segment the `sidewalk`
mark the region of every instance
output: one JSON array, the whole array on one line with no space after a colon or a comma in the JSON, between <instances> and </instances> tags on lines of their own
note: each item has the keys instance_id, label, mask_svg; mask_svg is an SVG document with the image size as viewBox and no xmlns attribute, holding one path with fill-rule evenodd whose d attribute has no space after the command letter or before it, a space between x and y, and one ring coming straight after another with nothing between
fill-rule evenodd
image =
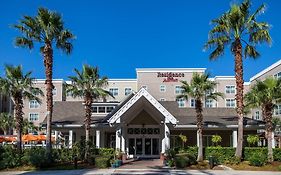
<instances>
[{"instance_id":1,"label":"sidewalk","mask_svg":"<svg viewBox=\"0 0 281 175\"><path fill-rule=\"evenodd\" d=\"M246 175L244 174L251 175L279 175L281 174L280 170L279 172L263 171L237 171L227 170L229 171L223 170L180 170L160 169L90 169L86 170L64 170L42 171L36 171L32 172L20 171L16 171L0 172L0 175L84 175L105 174L113 174L118 175L118 174L122 175L129 174L141 174L145 175L158 174L169 175L167 174L176 175L176 174L183 175Z\"/></svg>"}]
</instances>

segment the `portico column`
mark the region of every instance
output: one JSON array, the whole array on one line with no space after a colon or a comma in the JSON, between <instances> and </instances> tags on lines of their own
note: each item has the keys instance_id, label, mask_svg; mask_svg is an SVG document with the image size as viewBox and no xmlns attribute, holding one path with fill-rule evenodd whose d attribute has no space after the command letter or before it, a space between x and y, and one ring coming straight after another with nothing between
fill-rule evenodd
<instances>
[{"instance_id":1,"label":"portico column","mask_svg":"<svg viewBox=\"0 0 281 175\"><path fill-rule=\"evenodd\" d=\"M122 128L121 133L121 151L124 152L125 152L125 130L126 129Z\"/></svg>"},{"instance_id":2,"label":"portico column","mask_svg":"<svg viewBox=\"0 0 281 175\"><path fill-rule=\"evenodd\" d=\"M58 142L58 131L55 130L55 145L57 148Z\"/></svg>"},{"instance_id":3,"label":"portico column","mask_svg":"<svg viewBox=\"0 0 281 175\"><path fill-rule=\"evenodd\" d=\"M232 133L232 139L233 147L235 147L236 149L237 145L237 130L233 130Z\"/></svg>"},{"instance_id":4,"label":"portico column","mask_svg":"<svg viewBox=\"0 0 281 175\"><path fill-rule=\"evenodd\" d=\"M116 150L120 150L121 146L120 148L121 139L120 134L121 136L121 128L117 128L116 133Z\"/></svg>"},{"instance_id":5,"label":"portico column","mask_svg":"<svg viewBox=\"0 0 281 175\"><path fill-rule=\"evenodd\" d=\"M71 130L69 130L69 148L72 148L73 142L73 131Z\"/></svg>"},{"instance_id":6,"label":"portico column","mask_svg":"<svg viewBox=\"0 0 281 175\"><path fill-rule=\"evenodd\" d=\"M272 132L272 148L275 148L275 141L274 136L274 132Z\"/></svg>"},{"instance_id":7,"label":"portico column","mask_svg":"<svg viewBox=\"0 0 281 175\"><path fill-rule=\"evenodd\" d=\"M197 147L199 147L199 135L197 131L196 133L197 143Z\"/></svg>"},{"instance_id":8,"label":"portico column","mask_svg":"<svg viewBox=\"0 0 281 175\"><path fill-rule=\"evenodd\" d=\"M100 130L96 130L96 147L99 148L100 148Z\"/></svg>"},{"instance_id":9,"label":"portico column","mask_svg":"<svg viewBox=\"0 0 281 175\"><path fill-rule=\"evenodd\" d=\"M170 149L170 131L167 125L166 124L165 122L164 127L164 137L162 141L162 148L161 153L165 153L166 150Z\"/></svg>"}]
</instances>

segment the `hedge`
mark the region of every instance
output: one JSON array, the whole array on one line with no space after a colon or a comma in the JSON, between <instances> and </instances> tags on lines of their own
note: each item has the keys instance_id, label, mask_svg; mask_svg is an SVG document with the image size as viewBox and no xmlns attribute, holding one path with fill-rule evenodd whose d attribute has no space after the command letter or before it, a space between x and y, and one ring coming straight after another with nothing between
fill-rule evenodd
<instances>
[{"instance_id":1,"label":"hedge","mask_svg":"<svg viewBox=\"0 0 281 175\"><path fill-rule=\"evenodd\" d=\"M210 156L217 158L219 163L223 163L226 161L233 161L235 153L236 148L230 147L207 147L203 149L204 157L206 160ZM243 150L243 159L247 161L248 161L253 158L252 157L256 156L257 151L262 157L267 157L267 147L245 147ZM194 155L196 158L197 156L197 147L187 147L183 149L176 148L175 150L175 154L184 153L188 153ZM274 160L277 161L281 161L281 148L274 148L273 151Z\"/></svg>"},{"instance_id":2,"label":"hedge","mask_svg":"<svg viewBox=\"0 0 281 175\"><path fill-rule=\"evenodd\" d=\"M110 166L110 158L106 157L96 157L95 160L95 166L98 168L106 168Z\"/></svg>"}]
</instances>

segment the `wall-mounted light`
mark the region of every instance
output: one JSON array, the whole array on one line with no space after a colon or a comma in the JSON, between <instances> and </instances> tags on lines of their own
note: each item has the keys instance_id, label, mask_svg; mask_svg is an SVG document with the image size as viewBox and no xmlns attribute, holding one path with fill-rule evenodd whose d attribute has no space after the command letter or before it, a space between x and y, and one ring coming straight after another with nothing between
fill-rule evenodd
<instances>
[{"instance_id":1,"label":"wall-mounted light","mask_svg":"<svg viewBox=\"0 0 281 175\"><path fill-rule=\"evenodd\" d=\"M120 137L121 137L121 132L119 131L117 131L117 136Z\"/></svg>"},{"instance_id":2,"label":"wall-mounted light","mask_svg":"<svg viewBox=\"0 0 281 175\"><path fill-rule=\"evenodd\" d=\"M170 137L170 135L169 131L166 131L166 136L169 137Z\"/></svg>"}]
</instances>

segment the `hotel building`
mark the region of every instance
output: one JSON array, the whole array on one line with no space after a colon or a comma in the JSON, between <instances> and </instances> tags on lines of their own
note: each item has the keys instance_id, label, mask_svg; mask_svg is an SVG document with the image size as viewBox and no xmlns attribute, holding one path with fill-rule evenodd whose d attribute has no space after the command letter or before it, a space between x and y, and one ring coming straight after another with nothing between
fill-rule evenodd
<instances>
[{"instance_id":1,"label":"hotel building","mask_svg":"<svg viewBox=\"0 0 281 175\"><path fill-rule=\"evenodd\" d=\"M187 101L183 100L176 100L176 96L181 93L181 80L190 81L194 72L201 74L205 73L206 68L142 68L136 70L136 79L109 79L108 84L105 88L111 92L115 98L109 98L95 101L92 106L93 110L92 117L91 139L97 147L112 147L117 148L126 153L130 157L138 156L145 157L157 157L171 147L173 147L181 145L178 135L182 134L187 136L187 145L197 146L197 143L195 103L194 99L190 98ZM212 100L205 100L203 113L204 119L203 144L205 147L211 145L211 136L218 133L222 138L221 146L231 146L236 147L237 143L237 120L235 108L236 106L235 97L236 91L235 76L215 76L209 80L217 82L215 91L224 93L224 98L220 98L216 101ZM85 132L83 124L84 118L84 113L83 99L77 98L73 98L71 94L65 94L63 84L71 82L60 79L53 80L54 86L53 92L54 96L53 126L54 134L57 139L61 135L64 139L64 144L70 147L76 142L85 138ZM46 99L42 96L42 105L35 101L24 101L24 113L26 118L38 125L45 122L46 110ZM249 134L257 134L257 130L264 129L264 124L262 121L261 110L255 109L245 118L244 125L244 133L245 137ZM245 82L244 87L245 94L250 88L251 84L254 84L256 80L262 80L269 76L273 76L277 78L281 78L281 60L275 63L252 77L249 82ZM35 80L35 85L45 91L45 80ZM277 104L274 114L277 118L281 116L281 104Z\"/></svg>"}]
</instances>

